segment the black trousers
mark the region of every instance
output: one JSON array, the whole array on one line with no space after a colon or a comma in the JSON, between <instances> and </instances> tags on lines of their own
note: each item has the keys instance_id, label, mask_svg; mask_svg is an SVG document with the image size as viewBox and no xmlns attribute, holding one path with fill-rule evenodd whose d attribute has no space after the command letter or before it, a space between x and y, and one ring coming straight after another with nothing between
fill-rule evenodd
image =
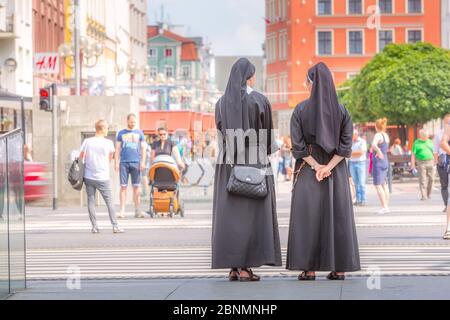
<instances>
[{"instance_id":1,"label":"black trousers","mask_svg":"<svg viewBox=\"0 0 450 320\"><path fill-rule=\"evenodd\" d=\"M438 165L437 168L440 179L441 188L441 192L442 196L445 206L449 205L448 204L449 194L449 188L448 190L449 184L449 174L446 169L447 168Z\"/></svg>"}]
</instances>

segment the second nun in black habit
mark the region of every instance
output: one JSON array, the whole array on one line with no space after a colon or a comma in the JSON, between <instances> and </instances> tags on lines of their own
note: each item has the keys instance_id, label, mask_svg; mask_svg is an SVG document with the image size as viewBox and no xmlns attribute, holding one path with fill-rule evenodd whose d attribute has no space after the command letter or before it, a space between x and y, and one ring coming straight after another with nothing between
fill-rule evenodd
<instances>
[{"instance_id":1,"label":"second nun in black habit","mask_svg":"<svg viewBox=\"0 0 450 320\"><path fill-rule=\"evenodd\" d=\"M273 266L282 266L280 243L276 210L275 192L273 174L267 175L268 195L263 199L253 199L231 194L226 190L232 167L226 158L236 162L238 150L231 150L226 148L227 130L243 130L254 129L258 134L262 130L267 130L267 138L262 141L258 140L259 147L264 151L262 158L258 162L267 163L267 156L277 151L275 140L272 136L272 117L270 103L266 97L252 89L255 79L255 68L247 58L241 58L233 65L225 93L217 103L215 112L216 126L223 136L223 141L219 141L219 156L215 171L213 206L212 247L212 269L230 268L229 281L258 281L259 277L253 273L252 268L264 265ZM244 155L248 156L250 145L245 143ZM246 164L249 159L245 156Z\"/></svg>"},{"instance_id":2,"label":"second nun in black habit","mask_svg":"<svg viewBox=\"0 0 450 320\"><path fill-rule=\"evenodd\" d=\"M344 106L339 104L331 72L324 63L320 63L309 69L306 79L306 85L310 93L310 98L297 106L292 114L291 125L292 153L296 161L292 196L287 259L287 269L304 271L299 275L298 280L315 280L315 271L331 271L327 278L331 280L344 280L345 272L360 271L360 258L349 183L349 174L345 159L351 157L353 127L350 115Z\"/></svg>"}]
</instances>

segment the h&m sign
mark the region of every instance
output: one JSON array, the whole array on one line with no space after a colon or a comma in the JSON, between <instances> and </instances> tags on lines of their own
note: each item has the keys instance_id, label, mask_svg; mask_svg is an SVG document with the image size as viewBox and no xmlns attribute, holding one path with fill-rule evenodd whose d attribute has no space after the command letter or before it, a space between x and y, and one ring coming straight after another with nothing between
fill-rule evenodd
<instances>
[{"instance_id":1,"label":"h&m sign","mask_svg":"<svg viewBox=\"0 0 450 320\"><path fill-rule=\"evenodd\" d=\"M60 55L56 52L49 52L47 53L34 53L33 69L35 74L60 74Z\"/></svg>"}]
</instances>

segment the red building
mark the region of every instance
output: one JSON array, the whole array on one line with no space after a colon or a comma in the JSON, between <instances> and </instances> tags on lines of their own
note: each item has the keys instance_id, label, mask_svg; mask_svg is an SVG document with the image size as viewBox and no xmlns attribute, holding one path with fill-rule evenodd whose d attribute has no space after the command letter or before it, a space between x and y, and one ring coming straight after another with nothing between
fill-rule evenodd
<instances>
[{"instance_id":1,"label":"red building","mask_svg":"<svg viewBox=\"0 0 450 320\"><path fill-rule=\"evenodd\" d=\"M33 0L33 54L38 53L57 52L60 45L64 43L64 26L65 22L64 9L64 0ZM37 95L40 88L54 82L61 82L64 80L63 73L64 67L61 61L60 69L60 73L56 75L34 75L34 86L33 90L35 95Z\"/></svg>"},{"instance_id":2,"label":"red building","mask_svg":"<svg viewBox=\"0 0 450 320\"><path fill-rule=\"evenodd\" d=\"M308 96L304 83L307 71L312 65L322 61L330 67L337 85L358 74L362 67L368 62L389 43L409 43L421 41L441 46L441 9L440 0L273 0L266 0L266 18L267 22L266 33L267 76L266 91L279 93L271 96L277 128L288 128L291 111L297 104ZM379 20L375 14L377 5L380 9Z\"/></svg>"}]
</instances>

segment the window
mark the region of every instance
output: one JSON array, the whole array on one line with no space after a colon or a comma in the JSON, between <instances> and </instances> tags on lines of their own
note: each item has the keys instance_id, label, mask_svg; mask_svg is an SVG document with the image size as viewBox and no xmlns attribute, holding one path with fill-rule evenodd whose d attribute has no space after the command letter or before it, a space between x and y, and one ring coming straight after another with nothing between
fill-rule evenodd
<instances>
[{"instance_id":1,"label":"window","mask_svg":"<svg viewBox=\"0 0 450 320\"><path fill-rule=\"evenodd\" d=\"M158 56L158 52L157 48L150 48L149 51L149 57L152 58L156 58Z\"/></svg>"},{"instance_id":2,"label":"window","mask_svg":"<svg viewBox=\"0 0 450 320\"><path fill-rule=\"evenodd\" d=\"M274 63L277 59L277 41L276 37L273 37L271 40L271 53L272 61L274 61Z\"/></svg>"},{"instance_id":3,"label":"window","mask_svg":"<svg viewBox=\"0 0 450 320\"><path fill-rule=\"evenodd\" d=\"M182 66L182 78L185 79L190 79L191 77L191 67L189 66Z\"/></svg>"},{"instance_id":4,"label":"window","mask_svg":"<svg viewBox=\"0 0 450 320\"><path fill-rule=\"evenodd\" d=\"M332 53L332 32L330 31L319 31L318 34L318 55L331 55Z\"/></svg>"},{"instance_id":5,"label":"window","mask_svg":"<svg viewBox=\"0 0 450 320\"><path fill-rule=\"evenodd\" d=\"M378 4L380 11L381 14L392 14L393 12L393 6L392 1L394 0L378 0Z\"/></svg>"},{"instance_id":6,"label":"window","mask_svg":"<svg viewBox=\"0 0 450 320\"><path fill-rule=\"evenodd\" d=\"M348 0L348 14L362 14L362 0Z\"/></svg>"},{"instance_id":7,"label":"window","mask_svg":"<svg viewBox=\"0 0 450 320\"><path fill-rule=\"evenodd\" d=\"M268 63L271 63L276 61L277 57L277 36L271 35L267 38L267 49L266 47L267 59Z\"/></svg>"},{"instance_id":8,"label":"window","mask_svg":"<svg viewBox=\"0 0 450 320\"><path fill-rule=\"evenodd\" d=\"M279 38L279 60L286 60L287 58L287 34L285 33L280 33Z\"/></svg>"},{"instance_id":9,"label":"window","mask_svg":"<svg viewBox=\"0 0 450 320\"><path fill-rule=\"evenodd\" d=\"M173 55L173 49L171 48L166 48L165 51L165 57L172 57Z\"/></svg>"},{"instance_id":10,"label":"window","mask_svg":"<svg viewBox=\"0 0 450 320\"><path fill-rule=\"evenodd\" d=\"M271 40L272 39L268 38L266 40L266 46L265 48L267 61L269 64L272 60L271 53Z\"/></svg>"},{"instance_id":11,"label":"window","mask_svg":"<svg viewBox=\"0 0 450 320\"><path fill-rule=\"evenodd\" d=\"M285 20L287 16L286 13L286 0L279 0L279 15L282 20Z\"/></svg>"},{"instance_id":12,"label":"window","mask_svg":"<svg viewBox=\"0 0 450 320\"><path fill-rule=\"evenodd\" d=\"M280 93L279 98L280 102L286 102L288 101L288 97L287 93L288 89L288 79L287 74L281 74L279 78L279 89Z\"/></svg>"},{"instance_id":13,"label":"window","mask_svg":"<svg viewBox=\"0 0 450 320\"><path fill-rule=\"evenodd\" d=\"M422 13L422 0L408 0L408 13Z\"/></svg>"},{"instance_id":14,"label":"window","mask_svg":"<svg viewBox=\"0 0 450 320\"><path fill-rule=\"evenodd\" d=\"M166 66L165 69L165 74L166 78L173 78L174 76L174 67L172 66Z\"/></svg>"},{"instance_id":15,"label":"window","mask_svg":"<svg viewBox=\"0 0 450 320\"><path fill-rule=\"evenodd\" d=\"M158 68L155 66L150 66L149 73L149 77L155 79L157 76L158 72Z\"/></svg>"},{"instance_id":16,"label":"window","mask_svg":"<svg viewBox=\"0 0 450 320\"><path fill-rule=\"evenodd\" d=\"M407 41L408 43L412 43L421 42L422 40L422 31L420 30L408 30L407 34L408 38Z\"/></svg>"},{"instance_id":17,"label":"window","mask_svg":"<svg viewBox=\"0 0 450 320\"><path fill-rule=\"evenodd\" d=\"M393 31L391 30L381 30L383 31L379 31L379 51L381 52L384 48L387 45L393 42Z\"/></svg>"},{"instance_id":18,"label":"window","mask_svg":"<svg viewBox=\"0 0 450 320\"><path fill-rule=\"evenodd\" d=\"M318 0L317 7L317 14L320 15L331 15L332 13L332 0Z\"/></svg>"},{"instance_id":19,"label":"window","mask_svg":"<svg viewBox=\"0 0 450 320\"><path fill-rule=\"evenodd\" d=\"M270 8L271 12L271 19L270 19L272 23L274 23L276 19L276 0L271 0Z\"/></svg>"},{"instance_id":20,"label":"window","mask_svg":"<svg viewBox=\"0 0 450 320\"><path fill-rule=\"evenodd\" d=\"M270 93L275 93L278 91L277 82L277 78L273 76L267 79L267 91ZM271 103L275 103L278 102L278 96L275 94L270 94L269 96L269 100Z\"/></svg>"},{"instance_id":21,"label":"window","mask_svg":"<svg viewBox=\"0 0 450 320\"><path fill-rule=\"evenodd\" d=\"M266 5L266 16L270 23L274 23L275 22L276 14L276 1L278 0L267 0Z\"/></svg>"},{"instance_id":22,"label":"window","mask_svg":"<svg viewBox=\"0 0 450 320\"><path fill-rule=\"evenodd\" d=\"M349 31L348 35L349 43L349 48L348 53L351 54L363 54L363 31Z\"/></svg>"},{"instance_id":23,"label":"window","mask_svg":"<svg viewBox=\"0 0 450 320\"><path fill-rule=\"evenodd\" d=\"M348 72L347 75L347 79L350 80L354 79L358 74L359 73L353 72Z\"/></svg>"}]
</instances>

